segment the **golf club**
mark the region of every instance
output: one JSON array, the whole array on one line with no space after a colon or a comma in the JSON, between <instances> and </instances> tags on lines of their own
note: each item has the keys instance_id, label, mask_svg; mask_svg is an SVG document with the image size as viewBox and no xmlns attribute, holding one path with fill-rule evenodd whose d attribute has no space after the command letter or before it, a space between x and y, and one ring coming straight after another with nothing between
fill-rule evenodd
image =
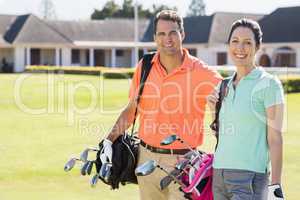
<instances>
[{"instance_id":1,"label":"golf club","mask_svg":"<svg viewBox=\"0 0 300 200\"><path fill-rule=\"evenodd\" d=\"M160 184L160 189L163 190L169 186L172 181L174 181L173 177L169 175L165 176L165 177L161 179ZM182 171L178 169L175 169L173 170L169 173L173 175L173 176L178 178L179 180L180 178L181 173L182 175Z\"/></svg>"},{"instance_id":2,"label":"golf club","mask_svg":"<svg viewBox=\"0 0 300 200\"><path fill-rule=\"evenodd\" d=\"M77 160L78 161L82 161L80 159L76 158L72 158L65 164L64 168L64 171L67 171L65 172L70 171L75 165Z\"/></svg>"},{"instance_id":3,"label":"golf club","mask_svg":"<svg viewBox=\"0 0 300 200\"><path fill-rule=\"evenodd\" d=\"M107 183L111 174L112 163L104 163L101 167L99 172L99 176L103 178Z\"/></svg>"},{"instance_id":4,"label":"golf club","mask_svg":"<svg viewBox=\"0 0 300 200\"><path fill-rule=\"evenodd\" d=\"M179 185L184 187L184 184L176 177L170 173L165 169L161 166L157 164L154 160L149 160L136 168L135 173L138 176L145 176L151 174L153 171L154 173L155 168L158 168L164 172L168 175L172 177L175 182L179 184Z\"/></svg>"},{"instance_id":5,"label":"golf club","mask_svg":"<svg viewBox=\"0 0 300 200\"><path fill-rule=\"evenodd\" d=\"M81 175L85 176L86 174L90 175L93 167L94 161L88 161L86 162L85 162L81 169Z\"/></svg>"},{"instance_id":6,"label":"golf club","mask_svg":"<svg viewBox=\"0 0 300 200\"><path fill-rule=\"evenodd\" d=\"M182 160L175 165L175 169L169 173L176 177L178 178L176 179L180 179L180 176L184 173L189 174L188 170L187 172L186 170L186 166L193 167L191 168L197 169L191 164L190 160L185 159L183 160ZM160 186L161 190L165 189L174 179L170 176L169 175L160 180Z\"/></svg>"},{"instance_id":7,"label":"golf club","mask_svg":"<svg viewBox=\"0 0 300 200\"><path fill-rule=\"evenodd\" d=\"M98 173L94 175L90 181L90 183L91 187L95 187L98 181L99 177L99 173Z\"/></svg>"},{"instance_id":8,"label":"golf club","mask_svg":"<svg viewBox=\"0 0 300 200\"><path fill-rule=\"evenodd\" d=\"M178 136L175 134L173 134L162 140L160 144L163 145L169 145L175 142L176 141L178 141L184 145L192 152L194 152L195 155L200 157L202 155L196 150L191 148L191 146L189 145L183 140Z\"/></svg>"},{"instance_id":9,"label":"golf club","mask_svg":"<svg viewBox=\"0 0 300 200\"><path fill-rule=\"evenodd\" d=\"M99 149L95 148L86 148L80 155L80 160L84 161L82 162L87 162L88 156L89 151L99 151Z\"/></svg>"}]
</instances>

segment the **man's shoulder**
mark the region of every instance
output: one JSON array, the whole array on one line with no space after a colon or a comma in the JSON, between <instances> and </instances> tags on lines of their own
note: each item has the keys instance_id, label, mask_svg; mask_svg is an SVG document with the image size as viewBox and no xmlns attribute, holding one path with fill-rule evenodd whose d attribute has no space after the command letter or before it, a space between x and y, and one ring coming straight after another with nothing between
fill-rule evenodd
<instances>
[{"instance_id":1,"label":"man's shoulder","mask_svg":"<svg viewBox=\"0 0 300 200\"><path fill-rule=\"evenodd\" d=\"M199 58L193 57L193 69L197 71L208 72L216 72L216 70L212 67L207 64L207 63L200 59Z\"/></svg>"}]
</instances>

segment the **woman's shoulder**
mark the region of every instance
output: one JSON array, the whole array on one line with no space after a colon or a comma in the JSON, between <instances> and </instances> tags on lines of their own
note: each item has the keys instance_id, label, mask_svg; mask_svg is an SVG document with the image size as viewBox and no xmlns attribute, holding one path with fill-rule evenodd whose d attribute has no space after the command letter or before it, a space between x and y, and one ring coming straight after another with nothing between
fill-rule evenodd
<instances>
[{"instance_id":1,"label":"woman's shoulder","mask_svg":"<svg viewBox=\"0 0 300 200\"><path fill-rule=\"evenodd\" d=\"M268 72L262 67L258 67L258 71L259 70L261 71L261 75L260 73L258 84L259 84L266 87L267 88L271 88L269 87L273 88L273 87L277 88L281 88L282 86L282 84L280 80L277 75L272 74Z\"/></svg>"}]
</instances>

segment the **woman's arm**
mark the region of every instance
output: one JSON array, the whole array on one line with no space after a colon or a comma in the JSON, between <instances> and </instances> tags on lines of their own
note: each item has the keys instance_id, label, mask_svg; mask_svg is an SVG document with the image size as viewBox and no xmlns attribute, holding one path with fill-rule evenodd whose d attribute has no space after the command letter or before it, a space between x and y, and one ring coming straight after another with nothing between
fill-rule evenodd
<instances>
[{"instance_id":1,"label":"woman's arm","mask_svg":"<svg viewBox=\"0 0 300 200\"><path fill-rule=\"evenodd\" d=\"M282 129L283 121L284 105L282 104L277 104L267 108L267 138L270 154L272 171L272 175L271 184L281 184L282 165L283 155L283 148Z\"/></svg>"}]
</instances>

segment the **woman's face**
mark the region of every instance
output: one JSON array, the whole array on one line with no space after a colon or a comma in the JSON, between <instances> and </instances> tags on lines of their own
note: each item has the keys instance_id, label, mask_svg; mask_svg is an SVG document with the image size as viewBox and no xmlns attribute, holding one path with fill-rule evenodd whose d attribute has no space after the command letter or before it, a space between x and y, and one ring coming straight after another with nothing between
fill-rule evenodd
<instances>
[{"instance_id":1,"label":"woman's face","mask_svg":"<svg viewBox=\"0 0 300 200\"><path fill-rule=\"evenodd\" d=\"M255 54L258 48L257 49L254 37L254 34L251 29L250 29L246 27L237 27L233 32L229 42L229 54L236 67L250 67L254 66L255 60Z\"/></svg>"}]
</instances>

